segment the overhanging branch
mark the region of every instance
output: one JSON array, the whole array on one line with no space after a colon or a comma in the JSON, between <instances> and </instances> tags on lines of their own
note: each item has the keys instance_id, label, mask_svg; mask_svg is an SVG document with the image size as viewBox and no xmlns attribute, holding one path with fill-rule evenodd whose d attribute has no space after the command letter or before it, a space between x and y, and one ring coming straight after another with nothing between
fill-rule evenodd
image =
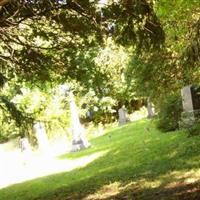
<instances>
[{"instance_id":1,"label":"overhanging branch","mask_svg":"<svg viewBox=\"0 0 200 200\"><path fill-rule=\"evenodd\" d=\"M9 2L11 0L0 0L0 7L3 6Z\"/></svg>"}]
</instances>

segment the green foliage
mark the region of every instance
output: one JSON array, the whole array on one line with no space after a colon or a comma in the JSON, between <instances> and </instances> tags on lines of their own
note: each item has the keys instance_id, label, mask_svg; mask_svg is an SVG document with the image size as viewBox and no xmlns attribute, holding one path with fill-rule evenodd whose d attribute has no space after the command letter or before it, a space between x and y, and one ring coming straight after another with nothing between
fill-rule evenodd
<instances>
[{"instance_id":1,"label":"green foliage","mask_svg":"<svg viewBox=\"0 0 200 200\"><path fill-rule=\"evenodd\" d=\"M153 6L153 1L140 0L142 1L118 1L117 3L112 0L110 5L103 9L103 13L105 20L109 19L107 23L110 22L113 26L110 33L114 38L116 42L121 44L125 46L129 45L137 47L138 53L142 50L157 48L159 49L163 44L165 39L165 34L159 21L154 11Z\"/></svg>"},{"instance_id":2,"label":"green foliage","mask_svg":"<svg viewBox=\"0 0 200 200\"><path fill-rule=\"evenodd\" d=\"M87 107L81 115L83 120L86 113L90 109L93 113L93 120L96 123L102 122L107 123L111 122L117 119L117 111L119 107L119 103L122 102L126 104L131 108L130 102L135 98L135 94L133 90L130 86L130 82L125 80L125 75L126 71L129 61L129 56L130 50L123 47L115 44L111 38L110 38L105 41L105 46L96 48L92 48L79 53L77 57L71 62L72 66L71 79L74 80L73 86L81 101L80 106L87 103ZM78 86L75 85L78 83Z\"/></svg>"},{"instance_id":3,"label":"green foliage","mask_svg":"<svg viewBox=\"0 0 200 200\"><path fill-rule=\"evenodd\" d=\"M34 138L33 125L38 121L44 122L48 136L51 137L55 134L60 133L65 133L66 135L66 130L69 125L69 109L63 106L63 98L56 89L52 89L48 88L41 90L35 87L31 89L26 87L25 84L20 84L14 81L13 81L3 87L1 91L2 95L0 97L0 124L1 122L0 132L3 139L1 139L5 141L14 137L25 136L29 138L31 143L34 142Z\"/></svg>"},{"instance_id":4,"label":"green foliage","mask_svg":"<svg viewBox=\"0 0 200 200\"><path fill-rule=\"evenodd\" d=\"M63 96L59 94L59 92L57 88L52 89L48 88L50 89L43 91L39 90L41 89L35 88L31 90L27 88L21 88L22 92L22 94L20 95L16 95L13 99L13 100L18 106L20 110L29 115L34 119L34 123L38 121L45 123L48 136L51 137L58 132L64 132L69 125L69 110L68 106L65 106L68 104L67 99L67 97L63 97ZM66 98L66 100L63 99Z\"/></svg>"},{"instance_id":5,"label":"green foliage","mask_svg":"<svg viewBox=\"0 0 200 200\"><path fill-rule=\"evenodd\" d=\"M23 122L25 119L25 118L22 113L23 112L21 112L17 109L16 105L7 98L4 96L0 96L0 101L3 103L10 114L12 119L14 119L16 123L17 126L21 126Z\"/></svg>"},{"instance_id":6,"label":"green foliage","mask_svg":"<svg viewBox=\"0 0 200 200\"><path fill-rule=\"evenodd\" d=\"M17 95L21 93L20 88L20 84L15 82L17 81L13 79L12 81L6 82L1 90L0 101L0 122L1 126L0 129L0 133L3 138L9 139L17 137L20 135L22 136L27 135L25 136L29 137L29 130L33 123L33 118L27 113L23 112L13 100L13 98Z\"/></svg>"},{"instance_id":7,"label":"green foliage","mask_svg":"<svg viewBox=\"0 0 200 200\"><path fill-rule=\"evenodd\" d=\"M131 60L127 69L126 76L126 81L130 83L130 87L139 96L150 96L154 104L160 102L168 91L172 90L175 92L179 92L182 87L186 85L197 83L200 81L199 70L200 65L199 60L199 13L198 8L200 5L198 0L185 1L180 0L174 1L158 0L160 1L155 1L154 8L156 14L163 26L163 29L165 33L165 45L160 51L150 51L146 52L144 51L137 55L133 51Z\"/></svg>"},{"instance_id":8,"label":"green foliage","mask_svg":"<svg viewBox=\"0 0 200 200\"><path fill-rule=\"evenodd\" d=\"M21 116L20 112L29 114L37 120L54 121L58 128L60 120L63 127L67 124L67 111L57 114L57 107L49 116L46 112L50 110L48 106L53 104L50 99L51 95L43 93L32 103L35 91L31 92L14 105L12 100L20 91L19 82L28 82L28 87L32 88L38 86L42 91L45 87L48 93L49 88L66 81L79 83L81 88L76 87L76 91L81 98L93 90L95 99L90 98L84 101L91 108L97 107L96 117L97 121L104 120L113 121L113 110L119 102L130 102L134 99L150 97L155 105L161 101L170 89L178 93L183 85L200 82L199 57L199 0L183 1L184 0L171 1L161 0L155 1L151 0L131 1L108 1L103 7L97 0L91 1L87 0L81 1L62 1L46 0L44 1L5 1L0 10L0 34L1 38L0 47L0 88L4 85L6 79L13 81L16 86L10 86L9 92L5 95L8 101L4 101L4 107L8 107L12 117L19 122ZM46 87L45 82L50 82ZM107 97L106 106L104 104ZM40 100L44 97L44 101Z\"/></svg>"},{"instance_id":9,"label":"green foliage","mask_svg":"<svg viewBox=\"0 0 200 200\"><path fill-rule=\"evenodd\" d=\"M196 119L191 126L186 129L188 132L190 137L191 136L195 136L200 135L200 120L198 119Z\"/></svg>"},{"instance_id":10,"label":"green foliage","mask_svg":"<svg viewBox=\"0 0 200 200\"><path fill-rule=\"evenodd\" d=\"M200 111L198 110L193 110L195 111L187 112L183 112L181 118L182 119L180 123L181 127L182 128L186 130L188 132L189 136L193 136L200 135Z\"/></svg>"},{"instance_id":11,"label":"green foliage","mask_svg":"<svg viewBox=\"0 0 200 200\"><path fill-rule=\"evenodd\" d=\"M7 142L8 141L8 137L4 136L5 135L0 134L0 144L3 143Z\"/></svg>"},{"instance_id":12,"label":"green foliage","mask_svg":"<svg viewBox=\"0 0 200 200\"><path fill-rule=\"evenodd\" d=\"M117 112L114 108L116 104L116 100L115 100L111 97L102 97L104 98L100 99L97 109L94 113L94 121L97 125L100 122L105 123L103 124L114 122L112 121L116 120L116 112Z\"/></svg>"},{"instance_id":13,"label":"green foliage","mask_svg":"<svg viewBox=\"0 0 200 200\"><path fill-rule=\"evenodd\" d=\"M151 49L151 47L160 47L164 40L164 33L157 17L153 9L152 3L146 0L138 1L124 2L108 1L107 5L103 7L100 6L99 1L62 1L47 0L43 1L29 1L23 2L11 1L5 2L0 11L0 18L1 22L0 27L0 35L2 38L0 45L0 55L1 71L9 77L17 76L29 82L59 81L75 75L75 79L79 79L77 74L81 74L85 69L72 62L89 49L99 44L103 45L105 40L109 35L116 41L124 45L132 45L140 51L143 49ZM110 24L114 24L114 32L110 33Z\"/></svg>"},{"instance_id":14,"label":"green foliage","mask_svg":"<svg viewBox=\"0 0 200 200\"><path fill-rule=\"evenodd\" d=\"M0 89L5 85L6 79L3 75L3 74L0 73Z\"/></svg>"},{"instance_id":15,"label":"green foliage","mask_svg":"<svg viewBox=\"0 0 200 200\"><path fill-rule=\"evenodd\" d=\"M13 116L7 109L5 105L1 102L0 103L1 107L0 114L0 125L1 123L0 130L0 141L3 143L9 140L9 139L17 137L21 133L20 128L19 126L16 126L16 122L13 117Z\"/></svg>"},{"instance_id":16,"label":"green foliage","mask_svg":"<svg viewBox=\"0 0 200 200\"><path fill-rule=\"evenodd\" d=\"M179 128L179 123L181 116L182 107L182 103L181 98L179 94L171 94L173 95L166 96L166 98L162 100L160 104L159 105L159 111L158 118L157 127L164 132L173 131Z\"/></svg>"}]
</instances>

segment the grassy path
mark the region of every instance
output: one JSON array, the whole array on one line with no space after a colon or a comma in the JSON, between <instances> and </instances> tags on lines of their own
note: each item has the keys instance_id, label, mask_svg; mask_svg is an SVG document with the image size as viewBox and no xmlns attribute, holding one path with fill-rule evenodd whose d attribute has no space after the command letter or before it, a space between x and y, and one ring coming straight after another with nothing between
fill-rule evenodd
<instances>
[{"instance_id":1,"label":"grassy path","mask_svg":"<svg viewBox=\"0 0 200 200\"><path fill-rule=\"evenodd\" d=\"M115 199L122 200L142 199L157 200L164 199L168 200L183 199L200 199L200 137L192 137L188 138L186 134L180 131L164 134L155 129L149 121L142 120L122 127L113 129L106 134L91 141L92 148L79 152L61 156L60 159L70 159L74 160L93 155L100 155L96 159L89 163L87 166L75 169L69 172L64 172L40 178L11 186L4 189L0 190L0 199L3 200L102 200L100 199L109 200Z\"/></svg>"}]
</instances>

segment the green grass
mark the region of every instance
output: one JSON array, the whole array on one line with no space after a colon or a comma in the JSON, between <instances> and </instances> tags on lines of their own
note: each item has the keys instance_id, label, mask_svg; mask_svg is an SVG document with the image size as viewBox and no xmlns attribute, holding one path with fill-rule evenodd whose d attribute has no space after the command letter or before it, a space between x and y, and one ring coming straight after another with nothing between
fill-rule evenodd
<instances>
[{"instance_id":1,"label":"green grass","mask_svg":"<svg viewBox=\"0 0 200 200\"><path fill-rule=\"evenodd\" d=\"M122 127L112 129L104 135L100 137L91 139L92 147L83 151L60 156L59 159L70 159L74 160L100 152L104 152L104 154L84 167L76 169L72 171L51 175L11 186L0 190L0 200L79 200L83 199L97 200L104 199L108 200L116 199L120 200L139 199L149 199L154 200L159 199L200 199L200 167L200 137L187 137L186 133L179 131L167 133L162 133L158 131L150 121L145 120L141 120Z\"/></svg>"}]
</instances>

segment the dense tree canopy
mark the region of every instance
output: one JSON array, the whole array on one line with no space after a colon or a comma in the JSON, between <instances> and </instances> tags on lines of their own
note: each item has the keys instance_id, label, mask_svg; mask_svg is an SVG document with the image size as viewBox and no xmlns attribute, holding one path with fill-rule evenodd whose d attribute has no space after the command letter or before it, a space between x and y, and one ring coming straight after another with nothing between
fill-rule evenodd
<instances>
[{"instance_id":1,"label":"dense tree canopy","mask_svg":"<svg viewBox=\"0 0 200 200\"><path fill-rule=\"evenodd\" d=\"M164 41L164 34L153 10L152 4L145 1L108 1L106 5L102 6L98 1L54 1L49 0L31 1L1 1L1 23L0 27L1 41L1 52L0 56L1 62L1 72L10 78L15 75L20 76L29 80L32 78L44 81L52 78L52 73L64 75L70 75L71 61L78 56L78 53L87 49L104 41L105 36L112 35L115 40L122 44L131 44L138 47L138 51L142 48L151 48L151 46L158 47Z\"/></svg>"},{"instance_id":2,"label":"dense tree canopy","mask_svg":"<svg viewBox=\"0 0 200 200\"><path fill-rule=\"evenodd\" d=\"M165 45L159 51L143 52L137 56L133 52L133 57L129 69L128 80L130 83L130 76L134 77L133 80L136 87L135 88L139 93L141 95L150 95L156 100L160 101L159 97L163 97L167 94L175 92L180 92L181 87L190 84L198 84L200 80L199 77L199 52L200 48L199 43L199 8L200 4L199 1L179 1L169 2L162 0L155 2L154 9L163 27L165 34Z\"/></svg>"},{"instance_id":3,"label":"dense tree canopy","mask_svg":"<svg viewBox=\"0 0 200 200\"><path fill-rule=\"evenodd\" d=\"M0 88L4 86L7 81L9 88L1 90L0 105L3 113L7 112L8 116L19 121L33 120L36 116L30 116L26 109L19 106L19 102L12 101L21 92L21 88L31 88L38 87L43 90L53 88L58 84L66 82L74 83L74 89L85 101L93 106L98 105L107 109L115 105L120 101L130 100L136 97L142 98L151 97L154 103L160 102L169 93L177 93L182 86L193 83L199 83L200 35L199 0L179 0L170 2L165 0L106 0L102 1L96 0L10 0L0 0Z\"/></svg>"}]
</instances>

